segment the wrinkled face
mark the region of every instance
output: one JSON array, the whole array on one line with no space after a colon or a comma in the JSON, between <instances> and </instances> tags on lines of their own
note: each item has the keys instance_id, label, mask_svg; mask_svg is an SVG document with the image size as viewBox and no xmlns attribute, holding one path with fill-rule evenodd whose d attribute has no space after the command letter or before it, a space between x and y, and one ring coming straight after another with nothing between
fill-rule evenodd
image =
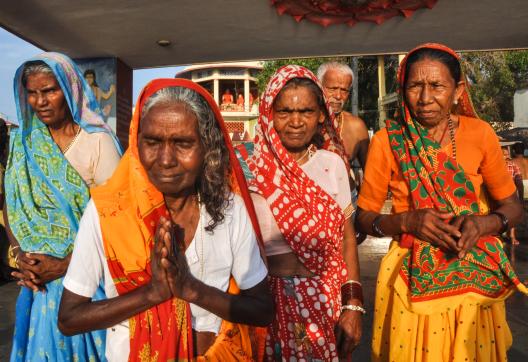
<instances>
[{"instance_id":1,"label":"wrinkled face","mask_svg":"<svg viewBox=\"0 0 528 362\"><path fill-rule=\"evenodd\" d=\"M405 94L406 102L417 121L427 128L433 127L437 125L443 120L447 119L455 100L459 98L463 90L463 82L456 83L450 73L448 68L442 63L436 60L424 59L413 64L410 68L405 88Z\"/></svg>"},{"instance_id":2,"label":"wrinkled face","mask_svg":"<svg viewBox=\"0 0 528 362\"><path fill-rule=\"evenodd\" d=\"M195 115L186 109L184 105L180 103L153 106L141 122L138 138L138 147L140 160L147 173L149 179L156 188L165 195L175 197L184 195L194 190L197 179L202 171L204 159L204 150L198 130L198 121Z\"/></svg>"},{"instance_id":3,"label":"wrinkled face","mask_svg":"<svg viewBox=\"0 0 528 362\"><path fill-rule=\"evenodd\" d=\"M85 79L90 86L92 86L94 83L95 78L93 74L89 73L85 75Z\"/></svg>"},{"instance_id":4,"label":"wrinkled face","mask_svg":"<svg viewBox=\"0 0 528 362\"><path fill-rule=\"evenodd\" d=\"M323 87L333 113L340 113L343 109L349 95L352 84L352 77L340 71L333 69L329 69L325 74L322 80Z\"/></svg>"},{"instance_id":5,"label":"wrinkled face","mask_svg":"<svg viewBox=\"0 0 528 362\"><path fill-rule=\"evenodd\" d=\"M299 152L304 150L309 146L311 141L317 130L318 124L324 122L325 114L320 108L318 104L316 95L307 87L300 86L287 88L281 91L275 100L273 107L274 116L273 114L274 127L278 134L282 144L289 152Z\"/></svg>"},{"instance_id":6,"label":"wrinkled face","mask_svg":"<svg viewBox=\"0 0 528 362\"><path fill-rule=\"evenodd\" d=\"M70 112L63 92L54 75L45 73L35 73L28 76L26 84L27 98L28 103L39 119L48 126L58 125L68 118L70 118Z\"/></svg>"}]
</instances>

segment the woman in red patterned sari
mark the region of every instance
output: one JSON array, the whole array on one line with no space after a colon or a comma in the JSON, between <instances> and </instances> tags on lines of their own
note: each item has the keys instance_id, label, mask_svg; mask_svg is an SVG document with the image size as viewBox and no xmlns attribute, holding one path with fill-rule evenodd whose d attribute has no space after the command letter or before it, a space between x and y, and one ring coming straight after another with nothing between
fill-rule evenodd
<instances>
[{"instance_id":1,"label":"woman in red patterned sari","mask_svg":"<svg viewBox=\"0 0 528 362\"><path fill-rule=\"evenodd\" d=\"M400 65L399 76L401 107L398 118L387 122L387 127L376 133L370 144L364 181L359 198L358 222L363 231L378 236L394 236L390 249L382 261L377 283L372 348L372 361L503 361L507 359L506 352L512 341L506 318L504 300L516 288L526 294L527 290L514 273L497 236L521 220L522 212L511 177L507 172L496 135L489 124L477 118L470 100L457 54L447 47L437 44L424 44L410 52ZM390 215L379 214L389 190L392 195L393 209ZM488 197L496 201L491 208Z\"/></svg>"},{"instance_id":2,"label":"woman in red patterned sari","mask_svg":"<svg viewBox=\"0 0 528 362\"><path fill-rule=\"evenodd\" d=\"M287 66L278 70L269 83L261 101L259 122L253 151L247 148L239 149L246 171L269 263L272 289L276 304L276 316L269 329L266 347L267 360L336 361L340 356L348 357L359 341L361 333L362 298L355 235L351 217L353 211L347 171L343 157L343 148L336 131L336 125L326 104L320 84L309 70L296 66Z\"/></svg>"}]
</instances>

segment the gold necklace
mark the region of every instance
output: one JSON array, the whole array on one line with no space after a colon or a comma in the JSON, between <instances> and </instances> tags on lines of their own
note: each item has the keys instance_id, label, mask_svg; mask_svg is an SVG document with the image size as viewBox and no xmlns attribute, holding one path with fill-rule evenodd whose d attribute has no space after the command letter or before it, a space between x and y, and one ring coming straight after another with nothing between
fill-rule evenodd
<instances>
[{"instance_id":1,"label":"gold necklace","mask_svg":"<svg viewBox=\"0 0 528 362\"><path fill-rule=\"evenodd\" d=\"M79 125L78 129L74 137L65 149L62 151L64 155L69 149L70 149L77 139L81 131L81 126Z\"/></svg>"},{"instance_id":2,"label":"gold necklace","mask_svg":"<svg viewBox=\"0 0 528 362\"><path fill-rule=\"evenodd\" d=\"M309 154L309 150L308 148L300 158L295 161L298 163L299 163Z\"/></svg>"},{"instance_id":3,"label":"gold necklace","mask_svg":"<svg viewBox=\"0 0 528 362\"><path fill-rule=\"evenodd\" d=\"M317 150L315 145L313 144L311 144L307 149L303 155L298 159L295 161L299 164L307 155L309 160Z\"/></svg>"}]
</instances>

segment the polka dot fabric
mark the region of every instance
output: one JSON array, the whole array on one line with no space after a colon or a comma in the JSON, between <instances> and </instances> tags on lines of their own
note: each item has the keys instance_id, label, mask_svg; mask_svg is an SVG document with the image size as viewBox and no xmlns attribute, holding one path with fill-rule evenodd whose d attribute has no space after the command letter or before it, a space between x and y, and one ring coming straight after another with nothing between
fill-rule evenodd
<instances>
[{"instance_id":1,"label":"polka dot fabric","mask_svg":"<svg viewBox=\"0 0 528 362\"><path fill-rule=\"evenodd\" d=\"M278 311L277 316L268 336L267 357L274 360L275 348L279 347L282 360L296 359L302 360L309 349L313 358L328 360L330 355L335 354L333 330L338 317L340 306L340 286L348 278L342 254L342 241L344 233L344 216L340 207L325 191L306 175L283 146L273 125L273 102L280 91L288 81L294 78L308 78L322 88L314 74L304 67L289 65L279 69L271 79L265 92L261 97L259 122L257 126L253 154L246 161L253 178L250 182L250 189L260 194L266 199L281 233L303 265L317 277L308 282L295 285L295 295L306 299L304 308L295 301L299 298L285 295L285 280L272 277L272 286ZM343 151L343 146L337 132L337 123L333 117L324 121L321 128L321 134L324 139L324 149L334 152L340 156L346 164ZM312 324L321 332L319 336L307 329L302 345L295 344L292 332L287 328L293 324L305 327ZM312 287L328 302L321 303L311 299ZM327 103L327 114L333 115Z\"/></svg>"},{"instance_id":2,"label":"polka dot fabric","mask_svg":"<svg viewBox=\"0 0 528 362\"><path fill-rule=\"evenodd\" d=\"M330 361L339 361L334 333L334 326L337 319L338 307L335 300L329 299L330 286L322 282L319 277L307 278L292 277L288 278L272 278L272 289L279 292L275 296L275 300L278 307L276 313L276 322L270 326L266 342L266 357L272 361L315 361L319 360Z\"/></svg>"}]
</instances>

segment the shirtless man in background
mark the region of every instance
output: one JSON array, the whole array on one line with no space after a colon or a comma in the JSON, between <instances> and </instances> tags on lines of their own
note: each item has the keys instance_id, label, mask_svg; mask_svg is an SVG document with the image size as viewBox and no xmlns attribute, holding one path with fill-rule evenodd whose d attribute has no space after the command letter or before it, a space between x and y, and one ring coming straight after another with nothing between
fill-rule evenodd
<instances>
[{"instance_id":1,"label":"shirtless man in background","mask_svg":"<svg viewBox=\"0 0 528 362\"><path fill-rule=\"evenodd\" d=\"M322 84L333 112L339 123L339 131L345 148L345 152L352 170L352 164L356 158L364 171L369 142L369 136L367 128L363 120L343 110L350 92L354 75L352 70L348 65L337 62L328 62L322 64L317 71L317 75ZM355 176L351 183L354 206L357 200L357 188L359 181Z\"/></svg>"}]
</instances>

